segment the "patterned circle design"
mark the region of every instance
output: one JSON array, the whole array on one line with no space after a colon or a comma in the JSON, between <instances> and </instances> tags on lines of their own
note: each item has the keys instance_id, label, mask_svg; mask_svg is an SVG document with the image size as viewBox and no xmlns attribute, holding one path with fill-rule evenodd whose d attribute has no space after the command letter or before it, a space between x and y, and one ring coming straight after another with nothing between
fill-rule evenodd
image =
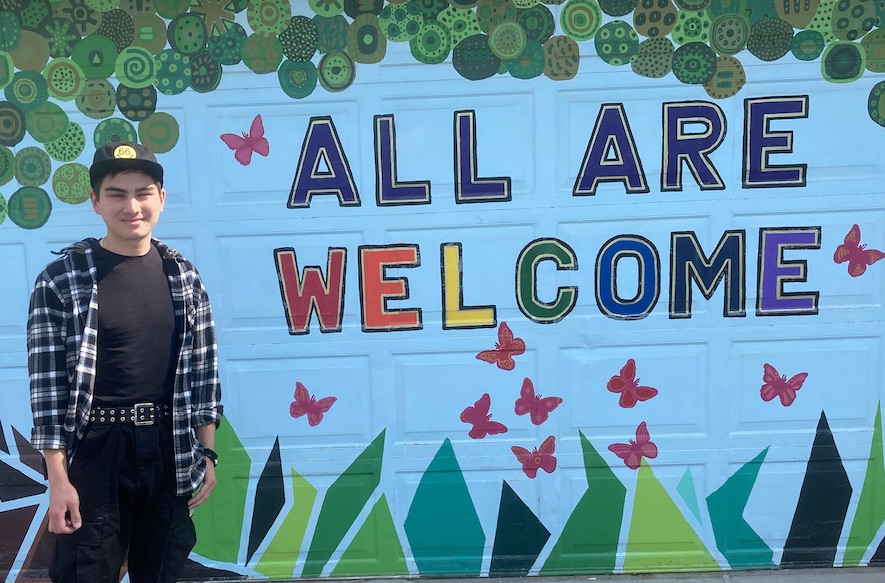
<instances>
[{"instance_id":1,"label":"patterned circle design","mask_svg":"<svg viewBox=\"0 0 885 583\"><path fill-rule=\"evenodd\" d=\"M313 11L319 16L324 17L334 17L342 14L344 9L344 4L343 0L308 0L308 4Z\"/></svg>"},{"instance_id":2,"label":"patterned circle design","mask_svg":"<svg viewBox=\"0 0 885 583\"><path fill-rule=\"evenodd\" d=\"M127 120L119 118L109 118L102 121L96 126L93 136L93 142L96 149L107 143L124 141L137 142L137 133L134 126Z\"/></svg>"},{"instance_id":3,"label":"patterned circle design","mask_svg":"<svg viewBox=\"0 0 885 583\"><path fill-rule=\"evenodd\" d=\"M11 82L15 72L14 64L11 55L6 52L0 51L0 88L6 87Z\"/></svg>"},{"instance_id":4,"label":"patterned circle design","mask_svg":"<svg viewBox=\"0 0 885 583\"><path fill-rule=\"evenodd\" d=\"M668 37L657 37L655 38L648 38L640 42L638 52L630 61L632 70L638 75L649 78L662 78L671 72L674 52L674 46Z\"/></svg>"},{"instance_id":5,"label":"patterned circle design","mask_svg":"<svg viewBox=\"0 0 885 583\"><path fill-rule=\"evenodd\" d=\"M26 129L26 124L24 114L20 108L16 105L7 101L2 101L0 104L0 145L9 146L16 146L24 137Z\"/></svg>"},{"instance_id":6,"label":"patterned circle design","mask_svg":"<svg viewBox=\"0 0 885 583\"><path fill-rule=\"evenodd\" d=\"M866 69L872 72L879 73L885 72L885 29L876 29L865 36L861 42L861 44L866 56ZM802 34L801 32L797 37Z\"/></svg>"},{"instance_id":7,"label":"patterned circle design","mask_svg":"<svg viewBox=\"0 0 885 583\"><path fill-rule=\"evenodd\" d=\"M46 80L41 74L33 71L19 71L14 75L11 83L5 87L4 91L7 100L15 104L23 111L32 111L38 108L48 100L48 88Z\"/></svg>"},{"instance_id":8,"label":"patterned circle design","mask_svg":"<svg viewBox=\"0 0 885 583\"><path fill-rule=\"evenodd\" d=\"M118 7L133 16L139 13L155 13L154 0L120 0Z\"/></svg>"},{"instance_id":9,"label":"patterned circle design","mask_svg":"<svg viewBox=\"0 0 885 583\"><path fill-rule=\"evenodd\" d=\"M160 17L153 13L149 12L139 12L132 15L134 32L133 45L144 48L154 56L164 49L167 41L166 32L166 24Z\"/></svg>"},{"instance_id":10,"label":"patterned circle design","mask_svg":"<svg viewBox=\"0 0 885 583\"><path fill-rule=\"evenodd\" d=\"M156 82L156 70L154 56L146 49L140 47L130 46L121 51L116 61L115 70L117 78L121 84L125 84L133 88L141 88L151 86Z\"/></svg>"},{"instance_id":11,"label":"patterned circle design","mask_svg":"<svg viewBox=\"0 0 885 583\"><path fill-rule=\"evenodd\" d=\"M63 18L52 18L44 24L38 32L47 40L51 57L69 57L74 47L81 38L76 26L69 19Z\"/></svg>"},{"instance_id":12,"label":"patterned circle design","mask_svg":"<svg viewBox=\"0 0 885 583\"><path fill-rule=\"evenodd\" d=\"M710 4L710 0L675 0L676 5L682 10L687 11L700 11L705 9Z\"/></svg>"},{"instance_id":13,"label":"patterned circle design","mask_svg":"<svg viewBox=\"0 0 885 583\"><path fill-rule=\"evenodd\" d=\"M242 50L247 38L247 34L244 28L238 23L234 23L226 32L219 36L209 36L207 43L207 52L212 58L222 65L235 65L241 62L242 58Z\"/></svg>"},{"instance_id":14,"label":"patterned circle design","mask_svg":"<svg viewBox=\"0 0 885 583\"><path fill-rule=\"evenodd\" d=\"M595 0L569 0L560 14L560 22L563 32L569 37L579 42L591 39L598 31L602 22L602 12Z\"/></svg>"},{"instance_id":15,"label":"patterned circle design","mask_svg":"<svg viewBox=\"0 0 885 583\"><path fill-rule=\"evenodd\" d=\"M507 66L507 70L512 77L519 79L529 79L537 77L544 73L546 55L542 45L539 41L528 39L526 43L525 47L520 56L514 59L502 62Z\"/></svg>"},{"instance_id":16,"label":"patterned circle design","mask_svg":"<svg viewBox=\"0 0 885 583\"><path fill-rule=\"evenodd\" d=\"M449 29L443 23L430 19L424 21L421 26L421 30L417 36L410 41L410 52L417 61L426 64L438 64L444 62L448 57L451 51L452 41Z\"/></svg>"},{"instance_id":17,"label":"patterned circle design","mask_svg":"<svg viewBox=\"0 0 885 583\"><path fill-rule=\"evenodd\" d=\"M37 32L52 18L53 12L52 7L48 0L28 0L23 6L23 8L17 11L20 19L22 28L28 30Z\"/></svg>"},{"instance_id":18,"label":"patterned circle design","mask_svg":"<svg viewBox=\"0 0 885 583\"><path fill-rule=\"evenodd\" d=\"M518 10L513 0L479 0L476 7L477 21L482 32L489 33L497 26L506 22L515 22L518 15Z\"/></svg>"},{"instance_id":19,"label":"patterned circle design","mask_svg":"<svg viewBox=\"0 0 885 583\"><path fill-rule=\"evenodd\" d=\"M712 80L703 85L705 92L711 97L715 99L726 99L732 97L738 93L746 82L746 75L743 67L739 60L732 56L728 55L724 55L717 58L716 73Z\"/></svg>"},{"instance_id":20,"label":"patterned circle design","mask_svg":"<svg viewBox=\"0 0 885 583\"><path fill-rule=\"evenodd\" d=\"M52 205L49 195L41 188L24 186L16 191L10 198L8 202L8 217L15 224L21 228L30 230L39 228L46 224L52 211Z\"/></svg>"},{"instance_id":21,"label":"patterned circle design","mask_svg":"<svg viewBox=\"0 0 885 583\"><path fill-rule=\"evenodd\" d=\"M85 82L84 87L75 100L77 109L87 116L93 119L103 119L113 114L116 104L115 90L112 84L106 79L90 79Z\"/></svg>"},{"instance_id":22,"label":"patterned circle design","mask_svg":"<svg viewBox=\"0 0 885 583\"><path fill-rule=\"evenodd\" d=\"M384 7L378 17L378 21L381 31L392 42L407 42L419 34L422 20L420 8L415 2L408 2L404 4L396 5L389 4Z\"/></svg>"},{"instance_id":23,"label":"patterned circle design","mask_svg":"<svg viewBox=\"0 0 885 583\"><path fill-rule=\"evenodd\" d=\"M555 31L555 19L551 11L544 5L539 4L528 9L520 10L517 19L517 23L525 30L527 39L536 41L541 44L545 42L552 36Z\"/></svg>"},{"instance_id":24,"label":"patterned circle design","mask_svg":"<svg viewBox=\"0 0 885 583\"><path fill-rule=\"evenodd\" d=\"M104 13L112 11L120 7L120 0L86 0L86 4L95 10L99 12Z\"/></svg>"},{"instance_id":25,"label":"patterned circle design","mask_svg":"<svg viewBox=\"0 0 885 583\"><path fill-rule=\"evenodd\" d=\"M154 4L157 14L163 18L172 19L188 10L192 0L154 0Z\"/></svg>"},{"instance_id":26,"label":"patterned circle design","mask_svg":"<svg viewBox=\"0 0 885 583\"><path fill-rule=\"evenodd\" d=\"M164 112L156 112L140 123L138 129L139 141L155 153L160 154L171 151L178 142L180 137L180 131L178 121L171 115Z\"/></svg>"},{"instance_id":27,"label":"patterned circle design","mask_svg":"<svg viewBox=\"0 0 885 583\"><path fill-rule=\"evenodd\" d=\"M635 29L639 35L651 38L663 37L669 34L675 26L677 19L678 11L670 0L641 0L633 13L633 22Z\"/></svg>"},{"instance_id":28,"label":"patterned circle design","mask_svg":"<svg viewBox=\"0 0 885 583\"><path fill-rule=\"evenodd\" d=\"M465 10L451 6L441 11L438 17L438 21L448 29L451 39L451 46L455 47L464 39L477 34L481 33L475 12L469 10Z\"/></svg>"},{"instance_id":29,"label":"patterned circle design","mask_svg":"<svg viewBox=\"0 0 885 583\"><path fill-rule=\"evenodd\" d=\"M51 101L47 101L38 109L25 113L26 130L30 134L32 138L38 142L43 143L55 140L61 137L64 133L69 123L69 119L67 115L58 105Z\"/></svg>"},{"instance_id":30,"label":"patterned circle design","mask_svg":"<svg viewBox=\"0 0 885 583\"><path fill-rule=\"evenodd\" d=\"M494 27L489 36L489 46L494 54L503 60L511 60L520 56L525 48L527 40L524 29L515 22L504 22Z\"/></svg>"},{"instance_id":31,"label":"patterned circle design","mask_svg":"<svg viewBox=\"0 0 885 583\"><path fill-rule=\"evenodd\" d=\"M153 114L156 109L157 101L157 90L152 86L137 88L127 86L121 83L117 88L116 95L117 106L123 116L130 120L137 122L143 121Z\"/></svg>"},{"instance_id":32,"label":"patterned circle design","mask_svg":"<svg viewBox=\"0 0 885 583\"><path fill-rule=\"evenodd\" d=\"M20 149L15 155L15 164L16 168L15 175L16 181L23 186L40 186L44 184L49 180L51 172L51 161L48 155L40 148L31 146Z\"/></svg>"},{"instance_id":33,"label":"patterned circle design","mask_svg":"<svg viewBox=\"0 0 885 583\"><path fill-rule=\"evenodd\" d=\"M845 40L828 45L821 58L821 68L822 76L828 81L835 83L845 83L857 80L862 74L865 68L865 56L860 45Z\"/></svg>"},{"instance_id":34,"label":"patterned circle design","mask_svg":"<svg viewBox=\"0 0 885 583\"><path fill-rule=\"evenodd\" d=\"M823 34L815 30L803 30L796 34L793 39L791 45L791 52L798 60L807 61L814 61L821 55L826 45Z\"/></svg>"},{"instance_id":35,"label":"patterned circle design","mask_svg":"<svg viewBox=\"0 0 885 583\"><path fill-rule=\"evenodd\" d=\"M201 51L206 44L206 28L203 19L199 16L195 14L181 14L169 23L167 31L167 37L170 47L185 55L193 55Z\"/></svg>"},{"instance_id":36,"label":"patterned circle design","mask_svg":"<svg viewBox=\"0 0 885 583\"><path fill-rule=\"evenodd\" d=\"M2 224L7 216L7 211L8 207L7 202L4 196L0 192L0 224Z\"/></svg>"},{"instance_id":37,"label":"patterned circle design","mask_svg":"<svg viewBox=\"0 0 885 583\"><path fill-rule=\"evenodd\" d=\"M112 41L118 52L131 45L134 39L135 33L134 24L131 16L127 13L119 9L115 9L111 11L103 14L101 20L97 33L106 37Z\"/></svg>"},{"instance_id":38,"label":"patterned circle design","mask_svg":"<svg viewBox=\"0 0 885 583\"><path fill-rule=\"evenodd\" d=\"M521 9L525 9L530 8L539 4L541 0L513 0L513 1L517 8Z\"/></svg>"},{"instance_id":39,"label":"patterned circle design","mask_svg":"<svg viewBox=\"0 0 885 583\"><path fill-rule=\"evenodd\" d=\"M85 165L78 163L68 163L60 166L55 171L52 176L52 185L53 193L58 200L64 203L73 205L85 203L89 199L89 193L91 189L89 170Z\"/></svg>"},{"instance_id":40,"label":"patterned circle design","mask_svg":"<svg viewBox=\"0 0 885 583\"><path fill-rule=\"evenodd\" d=\"M797 29L803 29L807 27L820 6L820 0L804 0L801 2L775 2L775 7L778 17L784 20ZM832 9L832 0L830 0L830 9Z\"/></svg>"},{"instance_id":41,"label":"patterned circle design","mask_svg":"<svg viewBox=\"0 0 885 583\"><path fill-rule=\"evenodd\" d=\"M84 0L64 0L56 10L56 15L71 20L81 37L95 33L99 27L102 15L87 5Z\"/></svg>"},{"instance_id":42,"label":"patterned circle design","mask_svg":"<svg viewBox=\"0 0 885 583\"><path fill-rule=\"evenodd\" d=\"M15 65L19 70L38 71L42 71L49 60L50 56L48 43L44 37L38 33L30 30L23 30L21 33L21 38L17 47L10 52Z\"/></svg>"},{"instance_id":43,"label":"patterned circle design","mask_svg":"<svg viewBox=\"0 0 885 583\"><path fill-rule=\"evenodd\" d=\"M344 0L344 13L353 19L365 14L371 14L377 16L381 11L384 4L384 0Z\"/></svg>"},{"instance_id":44,"label":"patterned circle design","mask_svg":"<svg viewBox=\"0 0 885 583\"><path fill-rule=\"evenodd\" d=\"M690 84L704 84L710 82L715 77L717 68L717 57L714 51L704 43L698 42L692 42L684 45L675 50L673 57L673 72L677 79L683 83Z\"/></svg>"},{"instance_id":45,"label":"patterned circle design","mask_svg":"<svg viewBox=\"0 0 885 583\"><path fill-rule=\"evenodd\" d=\"M221 65L216 61L205 50L191 57L191 79L190 84L194 91L201 93L209 92L217 88L220 83L223 71Z\"/></svg>"},{"instance_id":46,"label":"patterned circle design","mask_svg":"<svg viewBox=\"0 0 885 583\"><path fill-rule=\"evenodd\" d=\"M83 38L74 48L71 58L81 69L87 78L108 78L114 73L118 52L117 48L111 40L99 34L94 34Z\"/></svg>"},{"instance_id":47,"label":"patterned circle design","mask_svg":"<svg viewBox=\"0 0 885 583\"><path fill-rule=\"evenodd\" d=\"M717 18L711 25L710 38L710 45L717 53L731 55L736 54L743 50L749 37L749 22L743 15L733 14L726 14Z\"/></svg>"},{"instance_id":48,"label":"patterned circle design","mask_svg":"<svg viewBox=\"0 0 885 583\"><path fill-rule=\"evenodd\" d=\"M422 15L425 21L430 20L436 20L440 12L450 5L447 0L416 0Z\"/></svg>"},{"instance_id":49,"label":"patterned circle design","mask_svg":"<svg viewBox=\"0 0 885 583\"><path fill-rule=\"evenodd\" d=\"M278 71L278 76L281 88L289 96L296 99L302 99L310 95L316 87L318 80L317 67L310 61L300 61L284 60Z\"/></svg>"},{"instance_id":50,"label":"patterned circle design","mask_svg":"<svg viewBox=\"0 0 885 583\"><path fill-rule=\"evenodd\" d=\"M5 146L0 145L0 185L3 185L11 181L15 173L15 157L11 150ZM5 199L2 199L2 195L0 195L0 215L5 214ZM2 218L0 218L0 222L2 222Z\"/></svg>"},{"instance_id":51,"label":"patterned circle design","mask_svg":"<svg viewBox=\"0 0 885 583\"><path fill-rule=\"evenodd\" d=\"M544 75L553 80L568 80L573 78L577 73L580 61L579 47L575 41L567 36L560 35L551 37L543 46L545 50L545 62Z\"/></svg>"},{"instance_id":52,"label":"patterned circle design","mask_svg":"<svg viewBox=\"0 0 885 583\"><path fill-rule=\"evenodd\" d=\"M870 92L867 104L868 109L868 113L871 119L879 125L885 128L885 81L881 81L873 86Z\"/></svg>"},{"instance_id":53,"label":"patterned circle design","mask_svg":"<svg viewBox=\"0 0 885 583\"><path fill-rule=\"evenodd\" d=\"M678 15L676 24L671 33L672 40L678 44L685 44L689 42L707 42L710 37L711 20L705 11L681 11Z\"/></svg>"},{"instance_id":54,"label":"patterned circle design","mask_svg":"<svg viewBox=\"0 0 885 583\"><path fill-rule=\"evenodd\" d=\"M190 58L172 49L166 49L155 57L157 84L159 91L167 95L173 95L181 93L190 86L192 71Z\"/></svg>"},{"instance_id":55,"label":"patterned circle design","mask_svg":"<svg viewBox=\"0 0 885 583\"><path fill-rule=\"evenodd\" d=\"M351 86L355 79L356 68L354 63L348 55L342 51L336 51L324 55L321 59L318 68L319 83L325 89L330 92L337 92L342 91Z\"/></svg>"},{"instance_id":56,"label":"patterned circle design","mask_svg":"<svg viewBox=\"0 0 885 583\"><path fill-rule=\"evenodd\" d=\"M470 9L476 7L478 3L478 0L448 0L450 5L455 8L460 9Z\"/></svg>"},{"instance_id":57,"label":"patterned circle design","mask_svg":"<svg viewBox=\"0 0 885 583\"><path fill-rule=\"evenodd\" d=\"M81 126L77 123L71 122L62 137L51 142L47 142L44 146L47 153L52 159L62 162L70 162L76 160L85 149L86 142L85 135Z\"/></svg>"},{"instance_id":58,"label":"patterned circle design","mask_svg":"<svg viewBox=\"0 0 885 583\"><path fill-rule=\"evenodd\" d=\"M469 80L480 80L494 76L498 71L501 64L500 60L491 50L488 40L488 36L484 34L477 34L462 40L453 50L452 63L457 73Z\"/></svg>"},{"instance_id":59,"label":"patterned circle design","mask_svg":"<svg viewBox=\"0 0 885 583\"><path fill-rule=\"evenodd\" d=\"M284 55L292 61L309 61L317 51L319 33L316 23L305 16L297 15L292 18L288 27L278 35Z\"/></svg>"},{"instance_id":60,"label":"patterned circle design","mask_svg":"<svg viewBox=\"0 0 885 583\"><path fill-rule=\"evenodd\" d=\"M867 0L838 0L835 4L831 17L832 31L835 37L840 40L853 41L862 37L872 30L878 23L877 8L880 3Z\"/></svg>"},{"instance_id":61,"label":"patterned circle design","mask_svg":"<svg viewBox=\"0 0 885 583\"><path fill-rule=\"evenodd\" d=\"M387 39L382 33L378 23L378 19L373 13L359 15L350 25L347 38L347 52L355 62L369 64L380 62L385 57L387 46Z\"/></svg>"},{"instance_id":62,"label":"patterned circle design","mask_svg":"<svg viewBox=\"0 0 885 583\"><path fill-rule=\"evenodd\" d=\"M326 53L345 50L347 41L347 32L349 24L345 17L339 15L331 18L327 18L319 16L314 17L313 20L317 28L318 33L317 48L320 53Z\"/></svg>"},{"instance_id":63,"label":"patterned circle design","mask_svg":"<svg viewBox=\"0 0 885 583\"><path fill-rule=\"evenodd\" d=\"M628 64L633 56L638 53L639 47L638 35L627 22L620 20L614 20L603 25L597 33L594 41L597 53L601 59L609 65L618 66Z\"/></svg>"},{"instance_id":64,"label":"patterned circle design","mask_svg":"<svg viewBox=\"0 0 885 583\"><path fill-rule=\"evenodd\" d=\"M791 25L779 18L766 18L751 26L750 32L747 43L747 48L751 54L764 61L775 61L787 54L791 49L793 37L793 29Z\"/></svg>"},{"instance_id":65,"label":"patterned circle design","mask_svg":"<svg viewBox=\"0 0 885 583\"><path fill-rule=\"evenodd\" d=\"M255 33L270 35L275 35L283 31L288 25L292 16L291 6L288 0L252 0L249 4L247 10L247 20L249 25Z\"/></svg>"},{"instance_id":66,"label":"patterned circle design","mask_svg":"<svg viewBox=\"0 0 885 583\"><path fill-rule=\"evenodd\" d=\"M283 57L281 42L274 36L269 36L256 33L249 36L243 46L242 53L242 59L246 66L256 74L267 74L277 71Z\"/></svg>"},{"instance_id":67,"label":"patterned circle design","mask_svg":"<svg viewBox=\"0 0 885 583\"><path fill-rule=\"evenodd\" d=\"M0 50L5 51L11 51L17 47L21 38L21 27L20 22L15 13L7 11L0 11Z\"/></svg>"},{"instance_id":68,"label":"patterned circle design","mask_svg":"<svg viewBox=\"0 0 885 583\"><path fill-rule=\"evenodd\" d=\"M638 0L599 0L599 4L602 11L609 16L618 17L626 15L632 12L638 4Z\"/></svg>"}]
</instances>

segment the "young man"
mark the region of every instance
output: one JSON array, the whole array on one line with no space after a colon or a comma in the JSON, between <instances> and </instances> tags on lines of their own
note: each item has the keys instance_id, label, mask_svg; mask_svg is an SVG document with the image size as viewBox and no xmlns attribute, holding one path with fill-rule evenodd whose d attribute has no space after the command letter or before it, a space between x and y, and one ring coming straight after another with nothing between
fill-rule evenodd
<instances>
[{"instance_id":1,"label":"young man","mask_svg":"<svg viewBox=\"0 0 885 583\"><path fill-rule=\"evenodd\" d=\"M215 430L222 416L214 324L206 291L192 263L151 235L164 206L163 169L150 150L136 143L112 143L97 149L90 169L92 206L108 228L103 239L85 239L66 248L40 273L31 297L27 339L33 421L32 444L44 452L50 497L47 527L58 536L49 575L55 583L116 583L126 555L131 583L175 581L197 537L190 517L194 508L207 500L216 482Z\"/></svg>"}]
</instances>

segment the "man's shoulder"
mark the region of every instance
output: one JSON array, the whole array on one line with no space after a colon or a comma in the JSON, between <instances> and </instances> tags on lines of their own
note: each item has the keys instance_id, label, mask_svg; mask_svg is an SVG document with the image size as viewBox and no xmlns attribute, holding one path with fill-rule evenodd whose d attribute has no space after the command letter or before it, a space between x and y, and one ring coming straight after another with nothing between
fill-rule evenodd
<instances>
[{"instance_id":1,"label":"man's shoulder","mask_svg":"<svg viewBox=\"0 0 885 583\"><path fill-rule=\"evenodd\" d=\"M72 244L60 250L51 252L57 257L46 265L43 270L43 275L53 278L69 273L73 271L88 270L88 266L87 255L90 251L93 239L87 238Z\"/></svg>"}]
</instances>

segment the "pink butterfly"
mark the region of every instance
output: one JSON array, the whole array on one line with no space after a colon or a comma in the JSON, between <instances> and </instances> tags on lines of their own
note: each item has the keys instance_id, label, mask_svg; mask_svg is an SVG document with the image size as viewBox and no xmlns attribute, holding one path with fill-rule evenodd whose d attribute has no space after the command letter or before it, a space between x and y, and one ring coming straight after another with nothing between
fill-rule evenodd
<instances>
[{"instance_id":1,"label":"pink butterfly","mask_svg":"<svg viewBox=\"0 0 885 583\"><path fill-rule=\"evenodd\" d=\"M549 397L541 398L541 394L536 396L532 381L528 378L525 378L520 392L520 396L515 402L515 413L518 415L530 414L531 423L539 425L548 419L548 414L558 407L562 402L562 398L556 397Z\"/></svg>"},{"instance_id":2,"label":"pink butterfly","mask_svg":"<svg viewBox=\"0 0 885 583\"><path fill-rule=\"evenodd\" d=\"M767 402L779 396L783 406L790 406L796 399L796 393L802 386L809 373L803 372L795 375L787 381L786 375L780 376L778 372L772 365L765 363L763 378L764 383L761 389L761 398Z\"/></svg>"},{"instance_id":3,"label":"pink butterfly","mask_svg":"<svg viewBox=\"0 0 885 583\"><path fill-rule=\"evenodd\" d=\"M629 359L618 375L611 377L607 384L607 389L611 392L616 393L620 393L619 405L624 408L631 408L635 406L638 401L646 401L658 394L658 390L652 387L639 385L640 379L635 377L636 371L635 360Z\"/></svg>"},{"instance_id":4,"label":"pink butterfly","mask_svg":"<svg viewBox=\"0 0 885 583\"><path fill-rule=\"evenodd\" d=\"M467 434L474 439L481 439L490 434L499 434L507 432L508 428L499 422L491 421L491 414L489 414L490 402L490 397L488 393L484 393L475 403L474 406L469 406L461 413L460 417L461 421L473 425L472 429Z\"/></svg>"},{"instance_id":5,"label":"pink butterfly","mask_svg":"<svg viewBox=\"0 0 885 583\"><path fill-rule=\"evenodd\" d=\"M860 245L861 232L858 225L854 224L844 239L844 242L838 246L834 254L834 261L838 264L848 261L848 272L850 276L857 277L863 274L866 270L867 266L875 263L885 257L885 253L875 249L866 249L866 244Z\"/></svg>"},{"instance_id":6,"label":"pink butterfly","mask_svg":"<svg viewBox=\"0 0 885 583\"><path fill-rule=\"evenodd\" d=\"M543 469L546 473L551 473L556 469L557 461L553 454L555 450L555 441L554 436L548 436L538 448L534 448L531 452L524 448L517 446L512 446L511 450L516 456L518 460L522 465L522 468L527 477L532 478L536 477L538 469Z\"/></svg>"},{"instance_id":7,"label":"pink butterfly","mask_svg":"<svg viewBox=\"0 0 885 583\"><path fill-rule=\"evenodd\" d=\"M264 128L260 113L255 117L252 123L248 134L244 132L241 136L236 134L228 133L221 134L220 138L231 150L235 150L234 158L243 166L250 164L253 152L266 157L269 153L269 142L264 136Z\"/></svg>"},{"instance_id":8,"label":"pink butterfly","mask_svg":"<svg viewBox=\"0 0 885 583\"><path fill-rule=\"evenodd\" d=\"M494 350L486 350L477 354L476 358L485 362L496 364L501 370L513 370L515 367L515 362L512 357L524 353L526 348L525 343L522 339L514 337L512 332L505 322L501 322L498 331L498 341Z\"/></svg>"},{"instance_id":9,"label":"pink butterfly","mask_svg":"<svg viewBox=\"0 0 885 583\"><path fill-rule=\"evenodd\" d=\"M305 386L300 382L296 382L296 389L294 395L295 400L290 405L290 414L294 419L306 415L310 426L313 427L319 424L323 419L324 413L328 412L332 405L337 401L336 397L327 397L317 400L312 394L311 396Z\"/></svg>"},{"instance_id":10,"label":"pink butterfly","mask_svg":"<svg viewBox=\"0 0 885 583\"><path fill-rule=\"evenodd\" d=\"M637 428L636 433L636 440L629 440L629 444L617 443L609 445L608 449L622 459L627 467L634 470L639 468L643 457L650 459L657 457L658 453L658 449L654 443L650 441L650 437L647 427L646 422L642 421Z\"/></svg>"}]
</instances>

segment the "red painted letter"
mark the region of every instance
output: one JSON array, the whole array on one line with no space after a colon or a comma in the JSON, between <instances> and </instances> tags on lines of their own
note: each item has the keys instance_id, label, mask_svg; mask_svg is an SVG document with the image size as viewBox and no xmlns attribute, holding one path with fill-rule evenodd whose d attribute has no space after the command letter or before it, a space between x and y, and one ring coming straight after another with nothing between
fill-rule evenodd
<instances>
[{"instance_id":1,"label":"red painted letter","mask_svg":"<svg viewBox=\"0 0 885 583\"><path fill-rule=\"evenodd\" d=\"M404 278L387 278L384 271L389 267L410 268L420 266L420 257L417 245L393 245L389 246L360 246L359 252L360 289L362 308L362 328L364 332L422 329L422 316L420 308L398 309L388 309L387 302L392 300L409 299L408 279Z\"/></svg>"},{"instance_id":2,"label":"red painted letter","mask_svg":"<svg viewBox=\"0 0 885 583\"><path fill-rule=\"evenodd\" d=\"M279 248L274 250L276 266L284 308L290 335L308 334L312 310L317 312L321 332L340 332L342 328L344 301L344 289L346 258L346 248L329 248L327 258L327 279L323 278L321 268L317 266L306 266L300 279L294 248Z\"/></svg>"}]
</instances>

